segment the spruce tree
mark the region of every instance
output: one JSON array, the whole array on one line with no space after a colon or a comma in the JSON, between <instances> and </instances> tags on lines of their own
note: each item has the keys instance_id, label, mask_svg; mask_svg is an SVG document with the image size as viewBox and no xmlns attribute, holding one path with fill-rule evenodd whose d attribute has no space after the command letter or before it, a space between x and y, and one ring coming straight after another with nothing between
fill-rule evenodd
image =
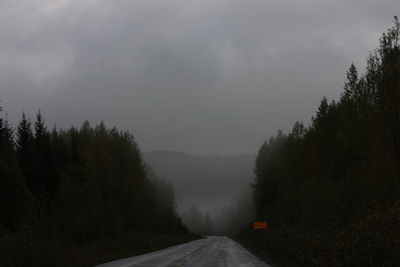
<instances>
[{"instance_id":1,"label":"spruce tree","mask_svg":"<svg viewBox=\"0 0 400 267\"><path fill-rule=\"evenodd\" d=\"M31 196L28 192L20 174L14 148L13 135L13 131L8 121L7 116L5 119L0 116L0 231L4 229L8 231L14 231L31 220L33 216L33 204ZM0 106L0 112L2 109Z\"/></svg>"},{"instance_id":2,"label":"spruce tree","mask_svg":"<svg viewBox=\"0 0 400 267\"><path fill-rule=\"evenodd\" d=\"M47 206L54 199L57 183L57 179L55 167L55 160L52 155L50 139L50 134L48 131L44 120L40 110L36 115L36 119L34 125L34 159L34 178L38 188L40 196Z\"/></svg>"},{"instance_id":3,"label":"spruce tree","mask_svg":"<svg viewBox=\"0 0 400 267\"><path fill-rule=\"evenodd\" d=\"M30 120L26 116L23 112L22 118L18 125L17 130L16 137L16 149L19 166L23 177L29 190L33 193L37 191L32 175L33 169L33 150L34 146L33 141L33 135L32 128Z\"/></svg>"}]
</instances>

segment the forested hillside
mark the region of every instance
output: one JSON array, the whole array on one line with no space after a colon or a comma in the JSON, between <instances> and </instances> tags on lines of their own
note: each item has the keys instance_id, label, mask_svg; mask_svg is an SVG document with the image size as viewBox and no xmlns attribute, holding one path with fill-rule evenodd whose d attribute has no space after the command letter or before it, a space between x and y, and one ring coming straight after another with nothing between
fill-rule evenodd
<instances>
[{"instance_id":1,"label":"forested hillside","mask_svg":"<svg viewBox=\"0 0 400 267\"><path fill-rule=\"evenodd\" d=\"M350 66L343 92L339 100L330 102L324 97L309 127L298 121L287 135L280 132L261 146L255 163L254 200L258 219L269 221L270 228L263 233L244 234L248 242L259 249L268 251L268 255L284 265L305 266L399 266L400 260L400 123L400 21L395 17L394 26L381 36L379 46L367 59L365 73L360 74L354 65Z\"/></svg>"},{"instance_id":2,"label":"forested hillside","mask_svg":"<svg viewBox=\"0 0 400 267\"><path fill-rule=\"evenodd\" d=\"M40 111L33 122L24 114L16 129L12 128L3 113L0 120L0 266L89 266L115 258L144 252L187 240L190 238L175 210L174 194L171 185L148 175L149 169L144 162L140 151L132 135L127 132L120 132L115 128L109 129L102 123L92 128L87 121L79 128L71 128L67 130L53 129L49 131Z\"/></svg>"},{"instance_id":3,"label":"forested hillside","mask_svg":"<svg viewBox=\"0 0 400 267\"><path fill-rule=\"evenodd\" d=\"M254 213L252 202L250 182L252 178L253 164L256 156L252 154L233 155L227 156L216 156L208 155L196 156L185 153L172 151L152 151L143 154L145 161L149 163L157 175L164 178L172 184L175 190L178 210L184 223L191 231L202 234L211 235L235 235L253 219Z\"/></svg>"},{"instance_id":4,"label":"forested hillside","mask_svg":"<svg viewBox=\"0 0 400 267\"><path fill-rule=\"evenodd\" d=\"M179 210L188 210L194 205L198 205L199 208L212 214L218 213L222 207L229 205L245 187L249 187L252 177L253 163L255 159L255 155L250 155L212 156L210 155L196 156L185 153L170 151L152 151L143 154L145 161L150 164L157 175L171 182L175 190L177 202Z\"/></svg>"}]
</instances>

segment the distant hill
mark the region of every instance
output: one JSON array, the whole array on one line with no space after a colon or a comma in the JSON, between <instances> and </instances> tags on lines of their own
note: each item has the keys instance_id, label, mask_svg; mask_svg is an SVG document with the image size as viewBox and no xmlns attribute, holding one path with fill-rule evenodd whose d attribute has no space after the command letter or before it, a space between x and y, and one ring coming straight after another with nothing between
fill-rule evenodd
<instances>
[{"instance_id":1,"label":"distant hill","mask_svg":"<svg viewBox=\"0 0 400 267\"><path fill-rule=\"evenodd\" d=\"M246 154L240 155L224 156L196 156L180 152L172 151L153 151L144 153L144 159L153 169L155 173L159 178L167 180L174 186L178 207L181 211L195 204L203 210L212 214L218 211L225 206L229 205L231 201L235 199L244 191L249 188L253 175L253 167L255 156Z\"/></svg>"}]
</instances>

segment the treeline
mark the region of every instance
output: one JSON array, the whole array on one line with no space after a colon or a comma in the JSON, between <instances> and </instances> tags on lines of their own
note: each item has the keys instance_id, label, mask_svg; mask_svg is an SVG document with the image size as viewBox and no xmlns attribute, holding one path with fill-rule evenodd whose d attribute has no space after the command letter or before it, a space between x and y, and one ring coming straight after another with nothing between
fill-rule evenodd
<instances>
[{"instance_id":1,"label":"treeline","mask_svg":"<svg viewBox=\"0 0 400 267\"><path fill-rule=\"evenodd\" d=\"M78 129L73 127L67 130L56 129L48 130L41 113L37 112L35 121L31 122L24 114L15 131L10 125L6 117L0 116L0 261L2 266L89 266L116 257L126 256L169 245L173 243L188 239L187 230L176 213L174 195L171 185L153 177L149 168L142 159L142 155L132 135L127 132L120 132L116 128L108 129L103 122L92 128L87 121Z\"/></svg>"},{"instance_id":2,"label":"treeline","mask_svg":"<svg viewBox=\"0 0 400 267\"><path fill-rule=\"evenodd\" d=\"M192 232L197 233L203 235L209 235L214 234L214 227L215 227L210 215L208 212L204 212L195 205L193 205L185 211L181 212L182 219L184 223Z\"/></svg>"},{"instance_id":3,"label":"treeline","mask_svg":"<svg viewBox=\"0 0 400 267\"><path fill-rule=\"evenodd\" d=\"M284 265L323 266L399 266L400 260L400 158L400 21L395 17L394 26L381 36L379 47L369 55L364 73L360 75L354 65L349 68L343 93L338 101L329 101L324 97L308 128L298 121L288 135L280 132L261 146L255 164L255 180L253 186L254 202L258 219L267 220L271 228L263 233L254 234L251 241L259 248L265 249L271 257Z\"/></svg>"},{"instance_id":4,"label":"treeline","mask_svg":"<svg viewBox=\"0 0 400 267\"><path fill-rule=\"evenodd\" d=\"M203 235L213 235L236 236L244 228L249 227L250 223L254 218L253 202L251 197L250 188L248 188L239 193L235 199L231 199L231 203L223 205L222 207L213 214L206 211L205 207L199 208L195 204L180 212L183 223L186 225L191 232Z\"/></svg>"}]
</instances>

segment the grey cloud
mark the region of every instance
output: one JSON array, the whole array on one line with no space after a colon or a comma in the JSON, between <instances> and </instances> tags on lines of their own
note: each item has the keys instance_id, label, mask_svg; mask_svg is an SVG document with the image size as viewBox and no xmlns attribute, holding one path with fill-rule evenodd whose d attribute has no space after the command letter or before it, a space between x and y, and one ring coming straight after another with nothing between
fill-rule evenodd
<instances>
[{"instance_id":1,"label":"grey cloud","mask_svg":"<svg viewBox=\"0 0 400 267\"><path fill-rule=\"evenodd\" d=\"M353 61L361 67L369 51L376 46L380 34L391 25L393 14L400 6L396 0L371 1L355 0L351 1L289 0L282 1L240 0L205 1L153 0L140 1L72 0L57 1L43 0L10 1L4 0L0 5L0 97L11 119L16 122L22 110L33 113L40 106L49 123L57 122L59 126L79 125L86 118L94 122L104 119L107 124L131 130L144 150L173 149L197 154L254 152L263 140L274 134L280 128L286 130L297 120L308 121L324 95L334 99L338 97L344 81L347 66Z\"/></svg>"}]
</instances>

